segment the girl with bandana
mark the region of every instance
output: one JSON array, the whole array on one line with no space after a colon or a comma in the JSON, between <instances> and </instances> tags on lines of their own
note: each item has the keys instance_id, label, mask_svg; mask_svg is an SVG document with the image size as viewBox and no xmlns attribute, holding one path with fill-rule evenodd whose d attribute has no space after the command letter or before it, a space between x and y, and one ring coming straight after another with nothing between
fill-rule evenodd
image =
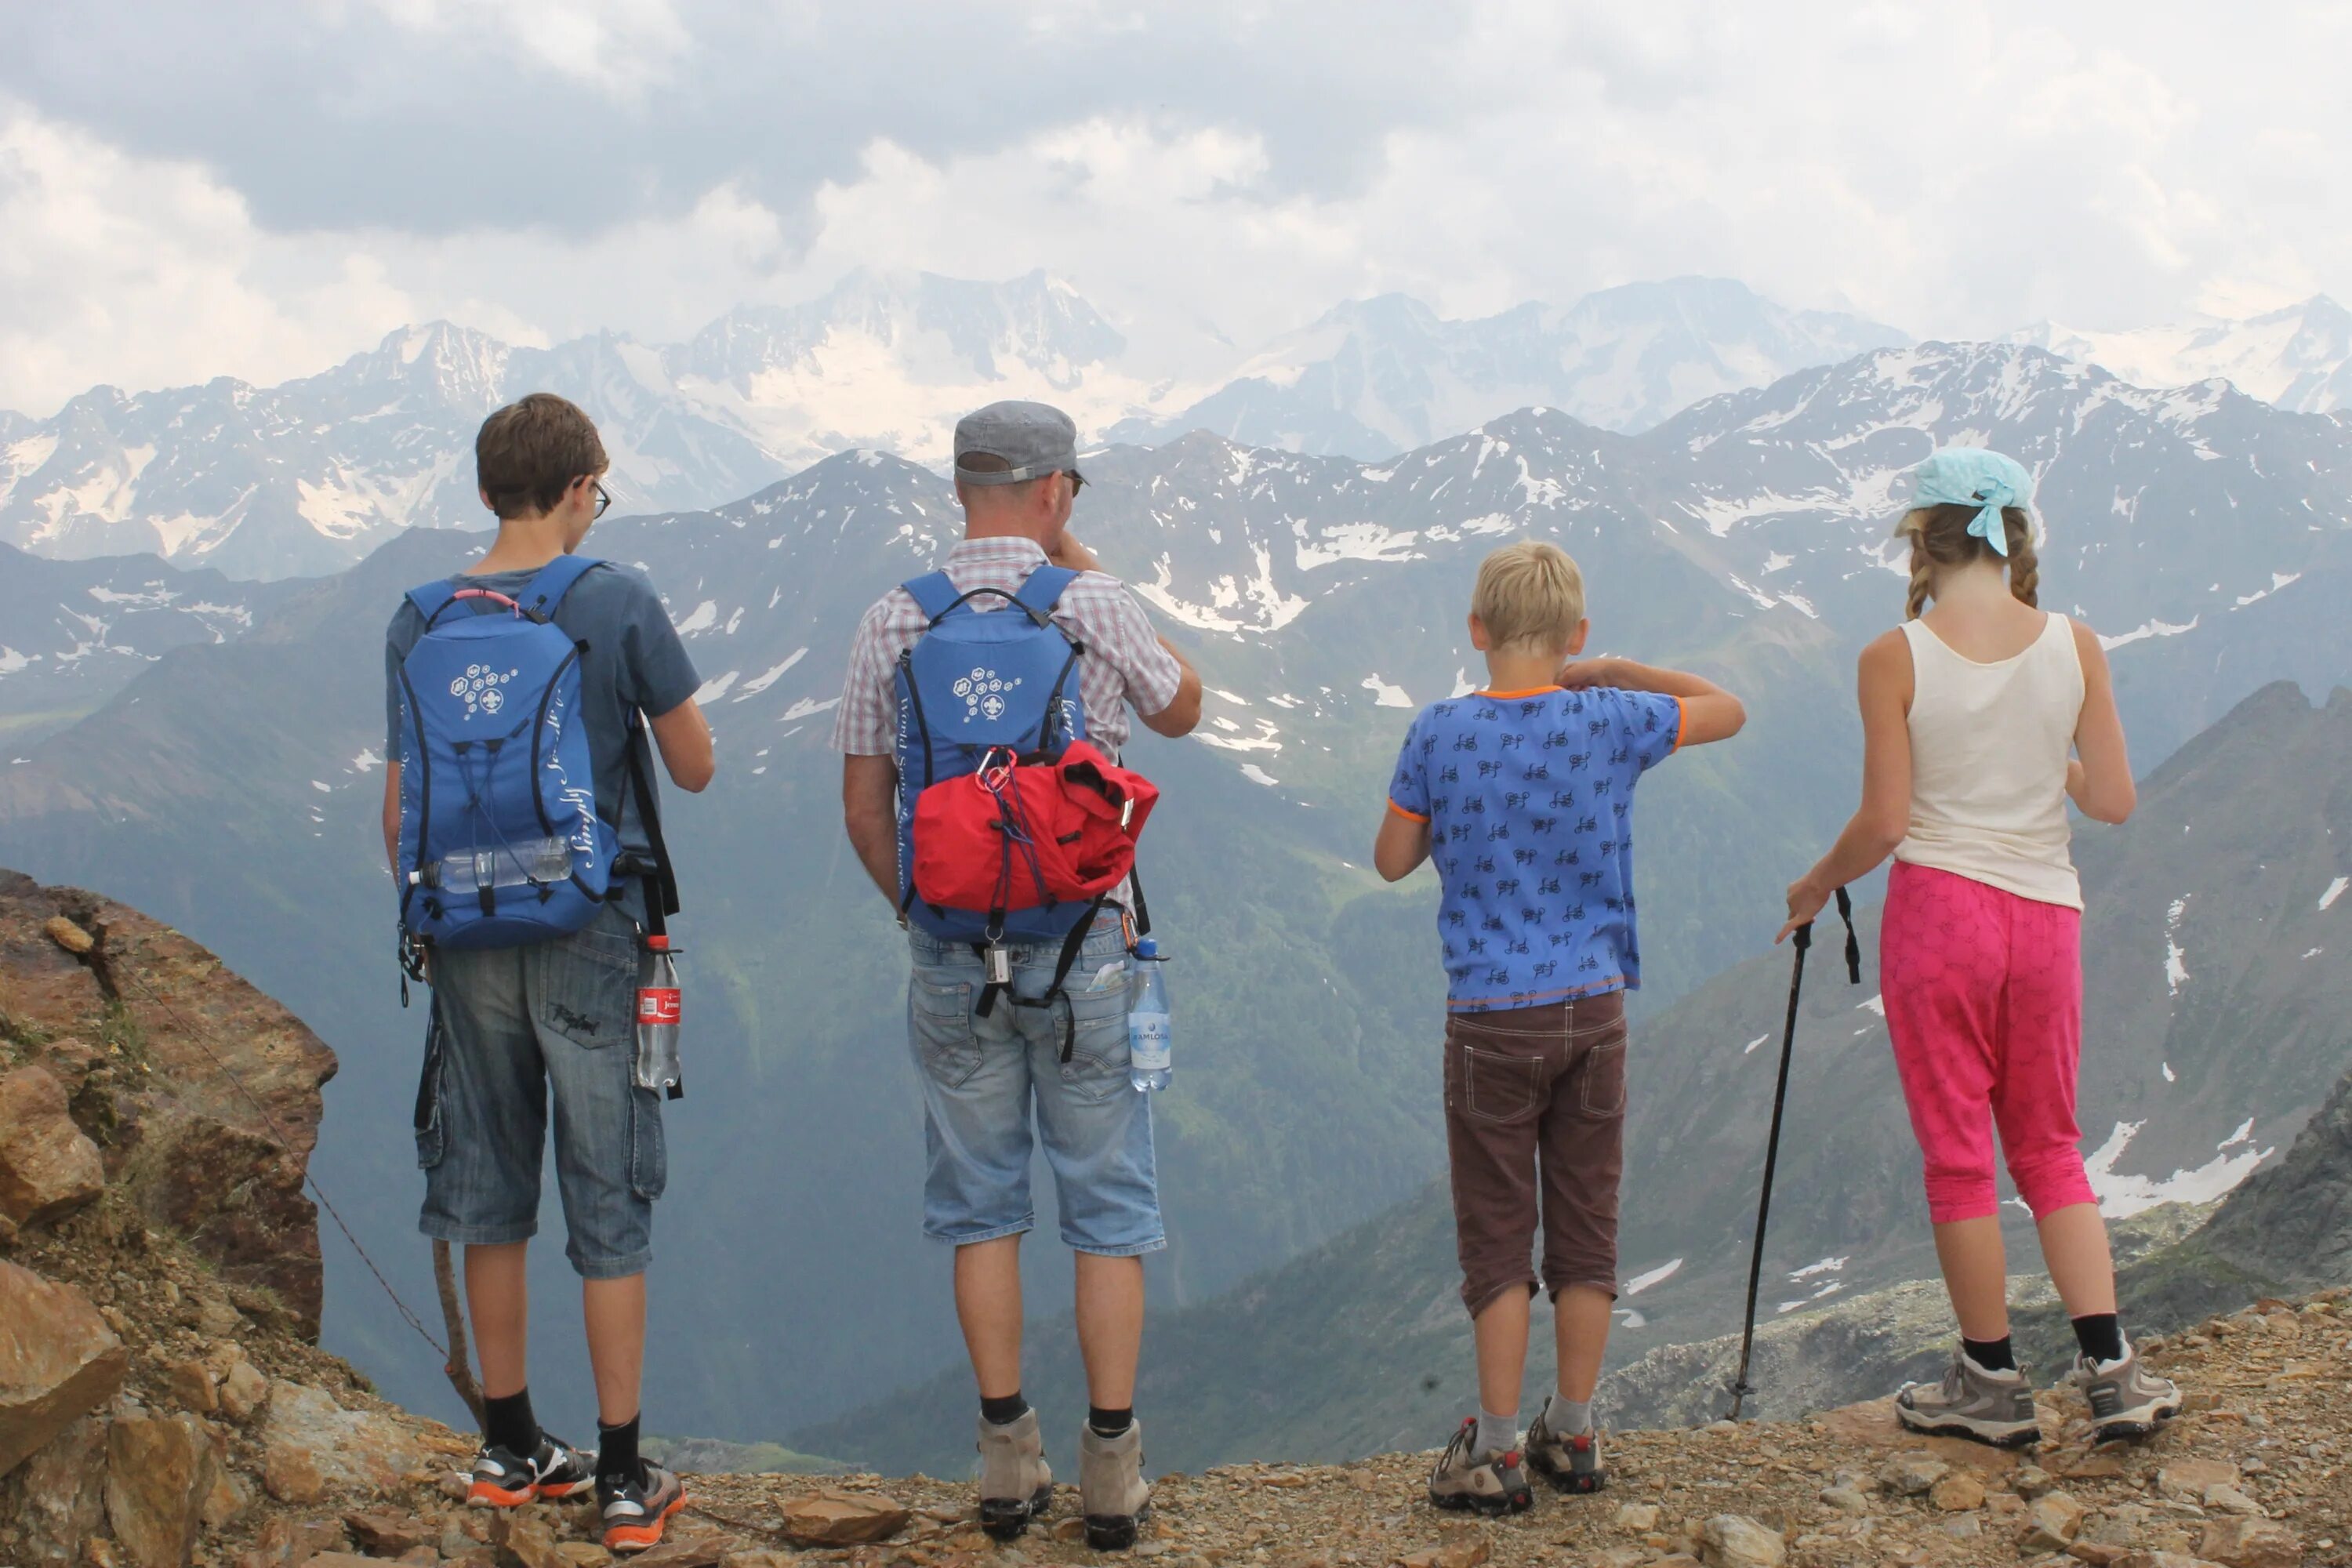
<instances>
[{"instance_id":1,"label":"girl with bandana","mask_svg":"<svg viewBox=\"0 0 2352 1568\"><path fill-rule=\"evenodd\" d=\"M2031 476L2015 459L1978 447L1935 451L1911 473L1911 507L1895 531L1911 548L1906 621L1866 647L1859 664L1865 771L1861 805L1836 843L1789 891L1784 937L1815 916L1832 891L1894 857L1880 933L1884 1007L1912 1123L1920 1143L1937 1255L1960 1327L1961 1345L1939 1385L1907 1384L1897 1395L1897 1415L1908 1428L2015 1447L2039 1440L2032 1386L2017 1364L2009 1338L2005 1259L1994 1173L1994 1129L2015 1186L2034 1216L2049 1273L2072 1318L2080 1351L2073 1367L2102 1439L2148 1436L2179 1411L2179 1391L2143 1367L2120 1330L2107 1236L2081 1157L2074 1106L2081 1030L2080 889L2069 852L2068 799L2094 821L2124 822L2137 799L2104 650L2092 630L2038 606Z\"/></svg>"}]
</instances>

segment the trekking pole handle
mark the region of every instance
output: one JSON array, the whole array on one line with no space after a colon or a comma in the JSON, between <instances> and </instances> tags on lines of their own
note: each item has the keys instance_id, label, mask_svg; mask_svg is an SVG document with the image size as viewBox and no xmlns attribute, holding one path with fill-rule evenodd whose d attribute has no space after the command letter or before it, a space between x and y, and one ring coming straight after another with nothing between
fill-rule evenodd
<instances>
[{"instance_id":1,"label":"trekking pole handle","mask_svg":"<svg viewBox=\"0 0 2352 1568\"><path fill-rule=\"evenodd\" d=\"M1853 921L1852 900L1847 887L1840 886L1834 892L1835 904L1845 931L1844 958L1851 984L1859 984L1862 980L1862 958L1860 943Z\"/></svg>"}]
</instances>

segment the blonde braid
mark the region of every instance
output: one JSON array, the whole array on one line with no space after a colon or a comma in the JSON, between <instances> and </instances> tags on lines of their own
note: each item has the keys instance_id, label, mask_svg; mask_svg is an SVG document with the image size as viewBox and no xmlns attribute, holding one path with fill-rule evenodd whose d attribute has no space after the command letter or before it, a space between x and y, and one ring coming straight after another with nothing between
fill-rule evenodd
<instances>
[{"instance_id":1,"label":"blonde braid","mask_svg":"<svg viewBox=\"0 0 2352 1568\"><path fill-rule=\"evenodd\" d=\"M2039 564L2030 521L2021 509L2009 508L2003 510L2004 531L2009 548L2008 555L2010 585L2014 597L2029 607L2038 607Z\"/></svg>"},{"instance_id":2,"label":"blonde braid","mask_svg":"<svg viewBox=\"0 0 2352 1568\"><path fill-rule=\"evenodd\" d=\"M1917 619L1923 612L1930 597L1934 571L1934 564L1920 536L1915 533L1912 539L1909 571L1909 581L1906 620Z\"/></svg>"}]
</instances>

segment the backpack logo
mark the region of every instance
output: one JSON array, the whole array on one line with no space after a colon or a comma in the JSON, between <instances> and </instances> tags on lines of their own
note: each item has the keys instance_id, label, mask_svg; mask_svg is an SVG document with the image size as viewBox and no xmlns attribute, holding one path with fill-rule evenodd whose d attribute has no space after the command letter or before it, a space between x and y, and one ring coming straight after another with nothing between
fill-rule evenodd
<instances>
[{"instance_id":1,"label":"backpack logo","mask_svg":"<svg viewBox=\"0 0 2352 1568\"><path fill-rule=\"evenodd\" d=\"M467 665L465 675L452 679L448 689L451 695L462 700L466 710L465 718L469 721L478 711L494 718L503 708L506 700L499 687L516 679L520 670L513 668L501 672L479 664Z\"/></svg>"},{"instance_id":2,"label":"backpack logo","mask_svg":"<svg viewBox=\"0 0 2352 1568\"><path fill-rule=\"evenodd\" d=\"M959 678L952 685L953 693L965 700L967 720L980 716L994 721L1002 719L1007 710L1007 694L1022 685L1021 678L1002 679L994 669L976 667L967 676Z\"/></svg>"}]
</instances>

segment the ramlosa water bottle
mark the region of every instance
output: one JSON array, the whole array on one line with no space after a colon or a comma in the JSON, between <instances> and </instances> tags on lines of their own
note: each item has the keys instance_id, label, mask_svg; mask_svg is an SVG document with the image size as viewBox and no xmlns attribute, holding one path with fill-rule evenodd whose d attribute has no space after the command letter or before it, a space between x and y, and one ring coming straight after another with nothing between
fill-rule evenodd
<instances>
[{"instance_id":1,"label":"ramlosa water bottle","mask_svg":"<svg viewBox=\"0 0 2352 1568\"><path fill-rule=\"evenodd\" d=\"M634 1082L638 1089L665 1091L668 1099L682 1097L682 1074L679 1052L682 994L673 949L667 935L648 936L641 961L637 1005Z\"/></svg>"},{"instance_id":2,"label":"ramlosa water bottle","mask_svg":"<svg viewBox=\"0 0 2352 1568\"><path fill-rule=\"evenodd\" d=\"M1165 963L1153 938L1146 937L1138 942L1133 956L1137 975L1129 1014L1131 1085L1138 1092L1167 1089L1172 1079L1171 1018L1162 969Z\"/></svg>"},{"instance_id":3,"label":"ramlosa water bottle","mask_svg":"<svg viewBox=\"0 0 2352 1568\"><path fill-rule=\"evenodd\" d=\"M571 875L572 850L568 839L559 835L510 846L502 845L453 852L423 869L410 874L409 881L452 893L474 892L486 886L495 888L561 882Z\"/></svg>"}]
</instances>

